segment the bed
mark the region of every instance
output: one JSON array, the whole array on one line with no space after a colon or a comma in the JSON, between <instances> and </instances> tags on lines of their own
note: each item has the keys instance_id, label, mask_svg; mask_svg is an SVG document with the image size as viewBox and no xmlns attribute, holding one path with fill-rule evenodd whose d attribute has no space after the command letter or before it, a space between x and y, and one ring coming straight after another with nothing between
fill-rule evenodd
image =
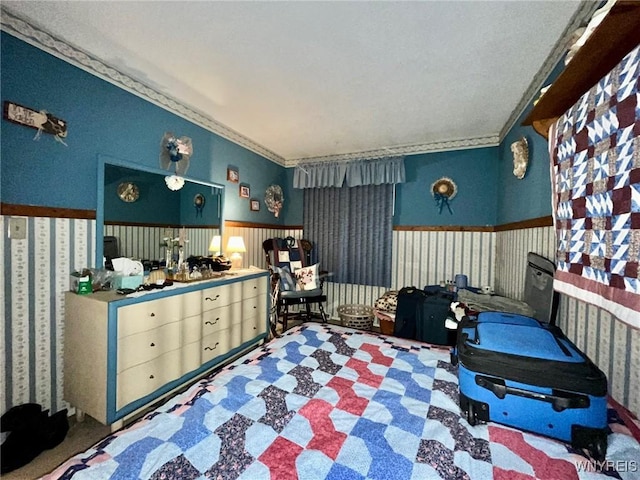
<instances>
[{"instance_id":1,"label":"bed","mask_svg":"<svg viewBox=\"0 0 640 480\"><path fill-rule=\"evenodd\" d=\"M595 464L583 452L557 441L495 424L469 426L459 413L456 368L449 362L449 350L418 342L326 324L305 323L245 355L222 370L198 382L126 428L108 436L88 450L69 459L43 479L115 479L325 479L548 479L639 478L640 445L634 436L639 425L610 408L610 430L607 463Z\"/></svg>"}]
</instances>

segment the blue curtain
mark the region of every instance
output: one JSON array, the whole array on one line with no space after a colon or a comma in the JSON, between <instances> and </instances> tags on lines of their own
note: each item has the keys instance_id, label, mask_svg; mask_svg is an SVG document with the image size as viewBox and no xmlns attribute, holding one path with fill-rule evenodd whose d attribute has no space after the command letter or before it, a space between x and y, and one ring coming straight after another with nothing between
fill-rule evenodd
<instances>
[{"instance_id":1,"label":"blue curtain","mask_svg":"<svg viewBox=\"0 0 640 480\"><path fill-rule=\"evenodd\" d=\"M319 261L321 270L328 270L332 275L328 280L334 282L377 286L389 288L391 284L392 226L394 185L390 184L360 186L349 188L307 188L304 192L304 218L303 223L305 236L315 244L315 252Z\"/></svg>"},{"instance_id":2,"label":"blue curtain","mask_svg":"<svg viewBox=\"0 0 640 480\"><path fill-rule=\"evenodd\" d=\"M388 157L384 158L358 160L349 162L329 162L303 163L298 164L294 171L293 188L314 188L341 187L345 185L349 187L368 185L405 183L404 157Z\"/></svg>"}]
</instances>

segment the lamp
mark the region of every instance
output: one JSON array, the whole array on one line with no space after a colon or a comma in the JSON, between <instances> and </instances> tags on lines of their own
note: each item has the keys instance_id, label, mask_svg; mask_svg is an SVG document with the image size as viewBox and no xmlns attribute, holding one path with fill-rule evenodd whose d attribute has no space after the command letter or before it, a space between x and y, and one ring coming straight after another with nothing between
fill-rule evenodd
<instances>
[{"instance_id":1,"label":"lamp","mask_svg":"<svg viewBox=\"0 0 640 480\"><path fill-rule=\"evenodd\" d=\"M245 245L242 237L238 236L231 236L228 241L226 251L226 253L230 253L230 259L232 263L232 269L238 269L242 268L242 257L241 253L247 252L246 251Z\"/></svg>"},{"instance_id":2,"label":"lamp","mask_svg":"<svg viewBox=\"0 0 640 480\"><path fill-rule=\"evenodd\" d=\"M213 236L208 249L211 252L213 252L214 256L219 256L221 252L221 237L220 235L217 235Z\"/></svg>"}]
</instances>

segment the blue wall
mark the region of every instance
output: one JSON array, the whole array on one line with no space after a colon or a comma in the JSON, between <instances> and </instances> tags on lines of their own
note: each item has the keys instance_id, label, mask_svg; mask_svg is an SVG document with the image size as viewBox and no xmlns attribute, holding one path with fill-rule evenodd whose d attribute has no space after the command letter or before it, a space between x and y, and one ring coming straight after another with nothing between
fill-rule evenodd
<instances>
[{"instance_id":1,"label":"blue wall","mask_svg":"<svg viewBox=\"0 0 640 480\"><path fill-rule=\"evenodd\" d=\"M502 224L541 217L552 215L550 167L550 157L548 151L547 140L536 132L531 126L522 126L522 123L533 107L533 99L505 136L500 145L498 176L497 182L499 186L497 220L497 224ZM517 179L513 174L513 159L510 147L511 143L523 137L527 139L529 150L529 163L527 171L523 179ZM543 85L550 85L564 69L564 64L562 60L553 68Z\"/></svg>"},{"instance_id":2,"label":"blue wall","mask_svg":"<svg viewBox=\"0 0 640 480\"><path fill-rule=\"evenodd\" d=\"M276 218L263 207L260 212L250 212L248 200L239 198L237 185L226 182L227 165L235 165L240 172L241 181L250 184L252 196L263 201L265 188L271 183L281 184L285 189L286 169L256 154L157 106L3 32L1 36L1 100L14 102L38 110L45 110L68 123L67 147L55 141L52 136L44 134L34 142L36 130L2 120L1 186L2 203L95 210L97 206L97 176L98 154L109 155L148 167L159 168L160 142L165 131L193 138L194 151L187 177L225 185L225 219L283 224L283 218Z\"/></svg>"},{"instance_id":3,"label":"blue wall","mask_svg":"<svg viewBox=\"0 0 640 480\"><path fill-rule=\"evenodd\" d=\"M497 147L432 153L408 156L405 160L406 182L397 186L396 195L396 211L393 225L402 226L436 225L449 226L457 225L466 226L479 226L494 225L496 221L497 197L495 185L498 151ZM441 177L451 178L457 184L458 192L450 203L453 214L449 213L445 206L441 214L431 193L431 185Z\"/></svg>"},{"instance_id":4,"label":"blue wall","mask_svg":"<svg viewBox=\"0 0 640 480\"><path fill-rule=\"evenodd\" d=\"M502 224L551 215L551 197L550 162L546 140L530 127L520 126L526 116L519 119L500 144L499 163L498 190L499 194L498 201L497 223ZM524 179L519 179L513 175L513 158L510 145L524 136L527 140L529 152L529 163Z\"/></svg>"},{"instance_id":5,"label":"blue wall","mask_svg":"<svg viewBox=\"0 0 640 480\"><path fill-rule=\"evenodd\" d=\"M45 134L34 141L36 130L2 121L0 194L3 203L93 210L97 208L97 155L111 155L145 167L159 168L158 158L161 138L166 130L193 138L194 151L187 177L225 185L224 219L280 225L299 225L303 223L303 192L292 188L293 169L286 169L242 147L13 37L2 31L1 41L2 101L9 100L38 110L43 109L68 122L67 147ZM548 156L545 140L528 127L520 127L521 118L498 147L423 154L406 156L407 183L397 186L395 226L421 225L466 226L495 225L544 216L551 214ZM453 215L446 210L439 214L430 191L431 184L443 175L451 178L458 184L458 193L451 203ZM523 135L528 138L530 150L530 164L525 179L519 180L512 175L510 144ZM264 205L264 192L270 184L282 185L285 200L283 210L277 219ZM226 181L226 170L230 165L238 170L241 183L250 186L251 198L240 198L237 184ZM250 199L258 199L262 205L259 212L250 211Z\"/></svg>"}]
</instances>

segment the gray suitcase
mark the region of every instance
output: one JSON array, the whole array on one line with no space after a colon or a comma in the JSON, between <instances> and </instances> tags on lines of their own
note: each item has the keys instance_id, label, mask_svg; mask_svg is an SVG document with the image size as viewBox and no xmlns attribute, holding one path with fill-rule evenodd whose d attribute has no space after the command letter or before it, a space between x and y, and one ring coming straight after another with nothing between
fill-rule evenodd
<instances>
[{"instance_id":1,"label":"gray suitcase","mask_svg":"<svg viewBox=\"0 0 640 480\"><path fill-rule=\"evenodd\" d=\"M553 282L555 270L555 266L553 262L530 251L527 256L527 264L524 293L524 302L528 304L536 313L532 316L540 322L551 324L555 324L558 302L558 293L553 291Z\"/></svg>"}]
</instances>

